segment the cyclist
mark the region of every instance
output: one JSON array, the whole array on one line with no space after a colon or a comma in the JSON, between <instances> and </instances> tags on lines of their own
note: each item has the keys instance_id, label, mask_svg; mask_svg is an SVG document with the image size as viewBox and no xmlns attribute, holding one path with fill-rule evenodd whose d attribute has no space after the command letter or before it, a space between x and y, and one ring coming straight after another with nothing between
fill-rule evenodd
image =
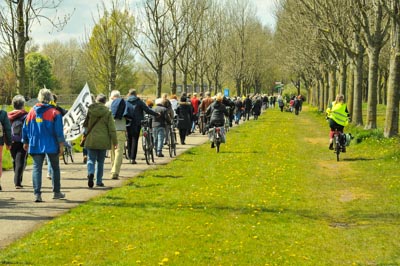
<instances>
[{"instance_id":1,"label":"cyclist","mask_svg":"<svg viewBox=\"0 0 400 266\"><path fill-rule=\"evenodd\" d=\"M207 109L206 114L207 120L211 122L208 123L210 124L209 128L218 127L223 127L225 124L225 116L229 115L228 111L225 106L222 102L223 101L223 97L221 93L216 94L216 101L211 104ZM214 143L212 140L211 148L214 148ZM222 135L224 135L224 133L222 130Z\"/></svg>"},{"instance_id":2,"label":"cyclist","mask_svg":"<svg viewBox=\"0 0 400 266\"><path fill-rule=\"evenodd\" d=\"M327 120L328 118L330 128L329 141L329 149L333 151L333 138L335 130L339 130L338 131L343 133L343 131L344 127L348 125L349 118L349 114L346 103L344 103L344 95L340 94L336 95L336 100L329 104L329 105L326 111L327 115ZM345 152L345 147L344 145L342 152Z\"/></svg>"}]
</instances>

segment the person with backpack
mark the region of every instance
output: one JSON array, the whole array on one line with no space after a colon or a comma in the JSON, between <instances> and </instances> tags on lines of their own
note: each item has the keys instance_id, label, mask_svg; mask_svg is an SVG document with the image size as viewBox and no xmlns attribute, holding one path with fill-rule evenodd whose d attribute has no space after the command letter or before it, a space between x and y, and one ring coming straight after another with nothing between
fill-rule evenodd
<instances>
[{"instance_id":1,"label":"person with backpack","mask_svg":"<svg viewBox=\"0 0 400 266\"><path fill-rule=\"evenodd\" d=\"M22 130L25 119L28 113L24 108L25 102L24 96L20 95L16 95L12 100L12 104L14 109L8 113L8 118L11 124L11 138L12 140L10 152L13 160L14 180L14 184L16 189L22 189L23 187L22 182L24 169L26 165L27 152L23 149L22 136Z\"/></svg>"},{"instance_id":2,"label":"person with backpack","mask_svg":"<svg viewBox=\"0 0 400 266\"><path fill-rule=\"evenodd\" d=\"M10 150L12 141L11 140L11 125L7 115L7 112L3 110L0 110L0 179L1 181L2 171L2 161L3 147L5 143L6 145L7 150ZM0 184L0 191L2 190L1 183Z\"/></svg>"}]
</instances>

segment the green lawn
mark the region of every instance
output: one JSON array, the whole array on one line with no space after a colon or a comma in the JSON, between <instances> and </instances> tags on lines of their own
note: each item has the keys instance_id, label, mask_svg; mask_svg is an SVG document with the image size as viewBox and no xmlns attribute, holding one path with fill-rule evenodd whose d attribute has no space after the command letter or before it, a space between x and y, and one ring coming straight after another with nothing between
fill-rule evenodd
<instances>
[{"instance_id":1,"label":"green lawn","mask_svg":"<svg viewBox=\"0 0 400 266\"><path fill-rule=\"evenodd\" d=\"M385 140L374 138L364 139L358 144L352 143L340 162L336 162L336 157L328 148L328 126L323 117L305 107L300 116L275 110L269 110L256 121L252 120L231 130L219 154L207 144L191 149L171 163L146 172L130 181L123 187L112 191L72 210L68 213L48 223L30 235L0 252L0 264L57 265L400 265L400 174L398 166L400 158L400 147L398 139Z\"/></svg>"}]
</instances>

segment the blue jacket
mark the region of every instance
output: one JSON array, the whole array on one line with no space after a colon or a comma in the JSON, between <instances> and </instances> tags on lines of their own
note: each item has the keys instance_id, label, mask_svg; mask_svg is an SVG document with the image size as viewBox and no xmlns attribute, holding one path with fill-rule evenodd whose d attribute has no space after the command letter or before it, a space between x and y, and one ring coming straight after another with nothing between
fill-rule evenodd
<instances>
[{"instance_id":1,"label":"blue jacket","mask_svg":"<svg viewBox=\"0 0 400 266\"><path fill-rule=\"evenodd\" d=\"M62 115L55 107L49 104L37 103L30 111L27 116L23 127L22 138L24 144L29 144L28 154L40 154L47 153L52 154L59 153L59 143L65 142L65 139L63 131Z\"/></svg>"}]
</instances>

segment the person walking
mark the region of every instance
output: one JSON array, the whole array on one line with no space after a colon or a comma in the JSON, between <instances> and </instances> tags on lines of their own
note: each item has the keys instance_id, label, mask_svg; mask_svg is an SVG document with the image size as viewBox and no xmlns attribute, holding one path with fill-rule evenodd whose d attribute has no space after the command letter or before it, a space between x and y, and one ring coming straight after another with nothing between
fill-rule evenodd
<instances>
[{"instance_id":1,"label":"person walking","mask_svg":"<svg viewBox=\"0 0 400 266\"><path fill-rule=\"evenodd\" d=\"M104 187L103 179L104 167L104 163L107 150L111 148L116 150L118 143L114 120L111 112L105 105L106 101L106 97L104 94L100 94L96 97L96 101L88 107L88 112L83 124L84 130L84 135L87 137L84 145L87 149L88 157L87 163L88 181L88 187L91 188L94 186L94 177L96 173L96 186L100 187Z\"/></svg>"},{"instance_id":2,"label":"person walking","mask_svg":"<svg viewBox=\"0 0 400 266\"><path fill-rule=\"evenodd\" d=\"M185 145L185 141L186 137L190 131L192 126L192 117L193 113L191 103L187 101L187 96L183 95L180 100L179 104L176 111L177 117L177 128L179 129L179 133L180 139L182 145Z\"/></svg>"},{"instance_id":3,"label":"person walking","mask_svg":"<svg viewBox=\"0 0 400 266\"><path fill-rule=\"evenodd\" d=\"M136 164L136 159L139 139L141 127L141 122L144 118L144 112L154 116L160 115L151 109L138 97L135 89L130 89L126 103L127 103L127 116L128 122L127 126L128 144L128 151L131 164Z\"/></svg>"},{"instance_id":4,"label":"person walking","mask_svg":"<svg viewBox=\"0 0 400 266\"><path fill-rule=\"evenodd\" d=\"M126 140L126 120L125 116L127 115L126 101L122 98L121 99L120 91L116 90L112 90L110 96L110 101L106 105L111 111L115 124L118 146L117 149L110 147L111 151L111 179L118 180L121 167L123 160L124 147Z\"/></svg>"},{"instance_id":5,"label":"person walking","mask_svg":"<svg viewBox=\"0 0 400 266\"><path fill-rule=\"evenodd\" d=\"M166 130L165 129L166 125L170 123L171 119L169 114L169 110L164 106L165 102L168 99L162 99L160 98L155 101L156 107L155 105L154 111L160 114L160 115L154 117L152 121L152 125L154 142L154 146L156 150L156 156L159 157L165 157L162 153L162 149L164 144L165 134Z\"/></svg>"},{"instance_id":6,"label":"person walking","mask_svg":"<svg viewBox=\"0 0 400 266\"><path fill-rule=\"evenodd\" d=\"M202 100L199 107L200 115L200 119L203 120L199 122L202 123L205 125L207 125L208 122L206 117L205 114L208 107L212 104L214 100L211 98L211 94L209 91L205 92L205 96ZM202 133L204 135L206 132L205 128Z\"/></svg>"},{"instance_id":7,"label":"person walking","mask_svg":"<svg viewBox=\"0 0 400 266\"><path fill-rule=\"evenodd\" d=\"M3 149L5 143L7 148L5 149L10 150L12 142L11 137L11 125L6 111L2 110L0 110L0 180L1 182L2 172L2 167ZM2 190L1 183L0 184L0 191Z\"/></svg>"},{"instance_id":8,"label":"person walking","mask_svg":"<svg viewBox=\"0 0 400 266\"><path fill-rule=\"evenodd\" d=\"M37 98L39 102L30 110L26 118L23 128L22 136L23 148L30 154L33 159L33 164L32 177L35 200L35 202L42 202L41 192L42 180L42 172L43 162L46 156L48 156L53 172L52 184L53 190L53 199L61 199L65 197L65 194L61 192L59 157L63 153L65 139L63 131L63 126L62 115L54 106L49 103L53 101L53 96L50 90L44 88L39 91Z\"/></svg>"},{"instance_id":9,"label":"person walking","mask_svg":"<svg viewBox=\"0 0 400 266\"><path fill-rule=\"evenodd\" d=\"M278 95L277 102L278 100L278 105L280 109L281 113L282 111L283 113L284 103L282 95Z\"/></svg>"},{"instance_id":10,"label":"person walking","mask_svg":"<svg viewBox=\"0 0 400 266\"><path fill-rule=\"evenodd\" d=\"M14 184L16 189L22 189L23 187L22 183L23 177L23 173L25 168L26 162L26 156L27 154L23 147L22 138L22 130L25 119L28 113L24 108L25 102L25 98L21 95L15 95L12 100L12 104L14 109L8 113L8 118L11 124L11 138L12 142L10 151L12 158L13 162L14 178Z\"/></svg>"},{"instance_id":11,"label":"person walking","mask_svg":"<svg viewBox=\"0 0 400 266\"><path fill-rule=\"evenodd\" d=\"M198 123L198 119L199 111L200 100L197 97L197 93L194 93L192 98L190 100L192 107L193 112L192 119L192 124L191 133L193 133L195 132L195 128Z\"/></svg>"},{"instance_id":12,"label":"person walking","mask_svg":"<svg viewBox=\"0 0 400 266\"><path fill-rule=\"evenodd\" d=\"M250 95L247 95L244 101L243 100L244 112L244 121L247 120L251 119L250 118L251 111L252 107L253 104L251 98L250 100Z\"/></svg>"}]
</instances>

